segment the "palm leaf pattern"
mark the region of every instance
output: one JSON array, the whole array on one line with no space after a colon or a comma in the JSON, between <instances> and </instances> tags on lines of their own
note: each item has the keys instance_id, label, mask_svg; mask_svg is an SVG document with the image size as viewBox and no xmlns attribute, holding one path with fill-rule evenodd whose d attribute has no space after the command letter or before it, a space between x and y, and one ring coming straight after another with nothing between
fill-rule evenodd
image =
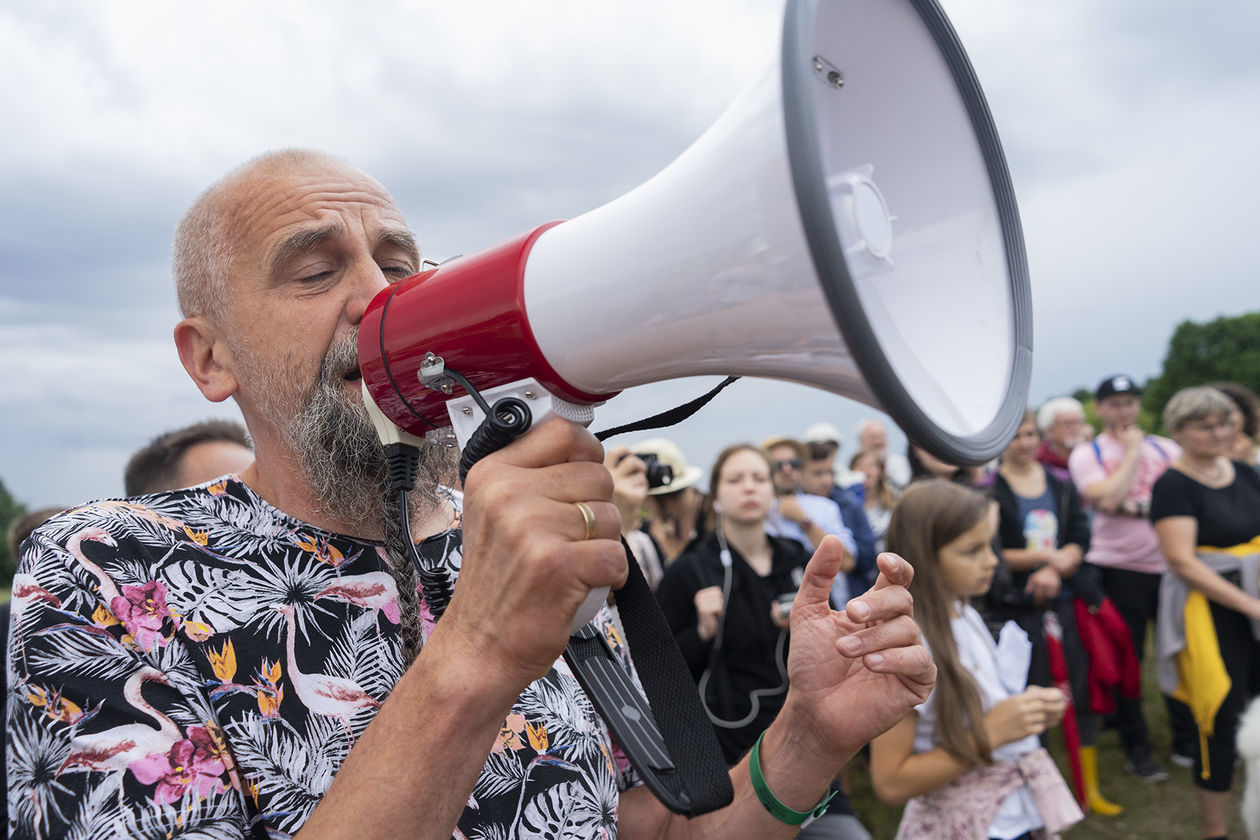
<instances>
[{"instance_id":1,"label":"palm leaf pattern","mask_svg":"<svg viewBox=\"0 0 1260 840\"><path fill-rule=\"evenodd\" d=\"M248 574L243 569L223 569L211 567L196 560L186 560L165 568L165 576L169 584L168 602L184 619L202 623L217 633L226 633L239 627L239 616L252 614L258 607L257 596Z\"/></svg>"},{"instance_id":2,"label":"palm leaf pattern","mask_svg":"<svg viewBox=\"0 0 1260 840\"><path fill-rule=\"evenodd\" d=\"M523 811L516 835L521 840L584 840L600 836L601 829L607 836L607 830L613 827L601 824L604 812L590 790L579 782L571 781L549 787L533 797Z\"/></svg>"},{"instance_id":3,"label":"palm leaf pattern","mask_svg":"<svg viewBox=\"0 0 1260 840\"><path fill-rule=\"evenodd\" d=\"M376 711L370 700L342 710L307 708L299 695L305 678L340 679L379 704L403 674L397 626L383 616L379 603L357 602L348 585L388 569L377 544L325 532L282 514L235 479L223 483L133 499L96 502L67 511L46 523L25 546L19 571L35 595L15 599L8 662L8 744L10 832L15 838L197 838L290 837L301 829ZM505 735L489 758L458 826L472 840L507 840L512 837L614 837L618 792L637 782L632 773L614 769L615 745L562 661L525 691L505 723ZM166 777L150 782L170 742L206 744L207 736L220 746L197 785ZM456 576L463 561L458 530L425 540L419 548L430 562L443 562ZM113 763L74 752L124 731L143 742ZM294 667L287 661L288 622L280 608L292 611ZM341 580L338 597L316 597ZM131 767L140 760L148 769L138 776Z\"/></svg>"}]
</instances>

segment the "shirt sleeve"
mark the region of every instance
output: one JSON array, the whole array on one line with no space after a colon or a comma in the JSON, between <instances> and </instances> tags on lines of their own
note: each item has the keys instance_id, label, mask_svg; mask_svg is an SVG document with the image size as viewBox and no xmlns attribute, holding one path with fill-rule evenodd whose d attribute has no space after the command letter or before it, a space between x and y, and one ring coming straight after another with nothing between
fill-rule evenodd
<instances>
[{"instance_id":1,"label":"shirt sleeve","mask_svg":"<svg viewBox=\"0 0 1260 840\"><path fill-rule=\"evenodd\" d=\"M832 500L820 496L798 495L799 499L806 505L805 509L810 518L824 533L834 535L838 537L850 553L856 556L857 548L852 532L844 523L839 506Z\"/></svg>"},{"instance_id":2,"label":"shirt sleeve","mask_svg":"<svg viewBox=\"0 0 1260 840\"><path fill-rule=\"evenodd\" d=\"M12 629L8 651L7 763L11 837L70 836L117 837L246 836L248 824L235 767L211 711L178 665L182 658L162 593L154 587L116 587L102 567L118 543L101 528L91 530L91 560L87 557L88 529L78 531L73 549L38 531L28 543L14 582Z\"/></svg>"},{"instance_id":3,"label":"shirt sleeve","mask_svg":"<svg viewBox=\"0 0 1260 840\"><path fill-rule=\"evenodd\" d=\"M1069 469L1072 480L1083 497L1088 486L1106 478L1107 474L1099 459L1095 454L1093 447L1090 443L1084 443L1076 446L1069 455Z\"/></svg>"},{"instance_id":4,"label":"shirt sleeve","mask_svg":"<svg viewBox=\"0 0 1260 840\"><path fill-rule=\"evenodd\" d=\"M1175 516L1188 516L1198 519L1199 512L1192 496L1190 484L1178 471L1169 469L1153 484L1150 511L1150 518L1152 522Z\"/></svg>"}]
</instances>

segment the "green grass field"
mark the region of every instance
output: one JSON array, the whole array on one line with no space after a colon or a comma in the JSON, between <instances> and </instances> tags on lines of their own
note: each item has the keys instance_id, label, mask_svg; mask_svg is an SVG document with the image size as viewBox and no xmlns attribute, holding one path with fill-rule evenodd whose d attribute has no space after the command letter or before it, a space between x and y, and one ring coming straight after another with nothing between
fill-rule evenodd
<instances>
[{"instance_id":1,"label":"green grass field","mask_svg":"<svg viewBox=\"0 0 1260 840\"><path fill-rule=\"evenodd\" d=\"M1085 820L1061 836L1073 840L1145 840L1149 838L1173 838L1195 840L1201 837L1199 814L1190 770L1173 766L1169 760L1170 739L1166 708L1155 686L1152 654L1148 652L1144 669L1145 678L1143 708L1151 733L1156 760L1170 773L1166 783L1147 784L1125 771L1117 733L1111 729L1099 734L1098 753L1100 784L1103 794L1112 801L1124 806L1124 813L1110 818L1087 814ZM857 812L875 840L890 840L896 833L901 809L884 806L872 793L863 755L851 775L852 798ZM1234 778L1229 836L1241 840L1246 837L1238 815L1244 772L1240 767ZM1068 764L1064 756L1061 728L1050 733L1049 748L1066 779L1070 780Z\"/></svg>"}]
</instances>

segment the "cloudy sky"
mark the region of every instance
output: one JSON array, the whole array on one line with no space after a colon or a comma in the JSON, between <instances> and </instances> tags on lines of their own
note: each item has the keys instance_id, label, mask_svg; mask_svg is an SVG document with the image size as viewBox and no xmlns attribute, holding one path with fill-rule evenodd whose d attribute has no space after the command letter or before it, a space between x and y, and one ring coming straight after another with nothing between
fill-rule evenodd
<instances>
[{"instance_id":1,"label":"cloudy sky","mask_svg":"<svg viewBox=\"0 0 1260 840\"><path fill-rule=\"evenodd\" d=\"M224 2L9 0L0 7L0 114L4 114L0 161L0 480L27 506L66 504L121 492L121 468L132 451L160 431L212 416L236 416L232 404L207 404L178 365L170 337L177 314L167 266L171 232L184 206L223 171L264 150L289 146L320 147L353 160L390 187L429 255L440 258L479 249L550 219L570 218L625 193L657 172L693 141L776 54L781 5L771 0L452 2ZM1121 370L1141 378L1158 373L1168 337L1176 323L1259 309L1253 227L1260 216L1260 4L1247 0L942 0L982 81L1009 163L1024 225L1034 295L1035 359L1030 398L1034 403ZM789 385L745 380L671 434L700 466L727 442L801 431L815 420L829 420L847 432L870 410L840 397ZM629 391L599 411L596 427L610 426L686 400L712 380L688 380ZM849 0L859 27L861 0Z\"/></svg>"}]
</instances>

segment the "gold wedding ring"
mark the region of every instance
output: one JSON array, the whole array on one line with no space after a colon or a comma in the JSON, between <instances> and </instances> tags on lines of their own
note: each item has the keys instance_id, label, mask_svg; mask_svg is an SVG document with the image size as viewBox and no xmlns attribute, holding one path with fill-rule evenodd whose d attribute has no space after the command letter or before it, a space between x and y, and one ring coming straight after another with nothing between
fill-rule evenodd
<instances>
[{"instance_id":1,"label":"gold wedding ring","mask_svg":"<svg viewBox=\"0 0 1260 840\"><path fill-rule=\"evenodd\" d=\"M578 501L573 503L581 513L584 521L585 531L584 540L591 540L596 534L596 518L593 510L586 502Z\"/></svg>"}]
</instances>

